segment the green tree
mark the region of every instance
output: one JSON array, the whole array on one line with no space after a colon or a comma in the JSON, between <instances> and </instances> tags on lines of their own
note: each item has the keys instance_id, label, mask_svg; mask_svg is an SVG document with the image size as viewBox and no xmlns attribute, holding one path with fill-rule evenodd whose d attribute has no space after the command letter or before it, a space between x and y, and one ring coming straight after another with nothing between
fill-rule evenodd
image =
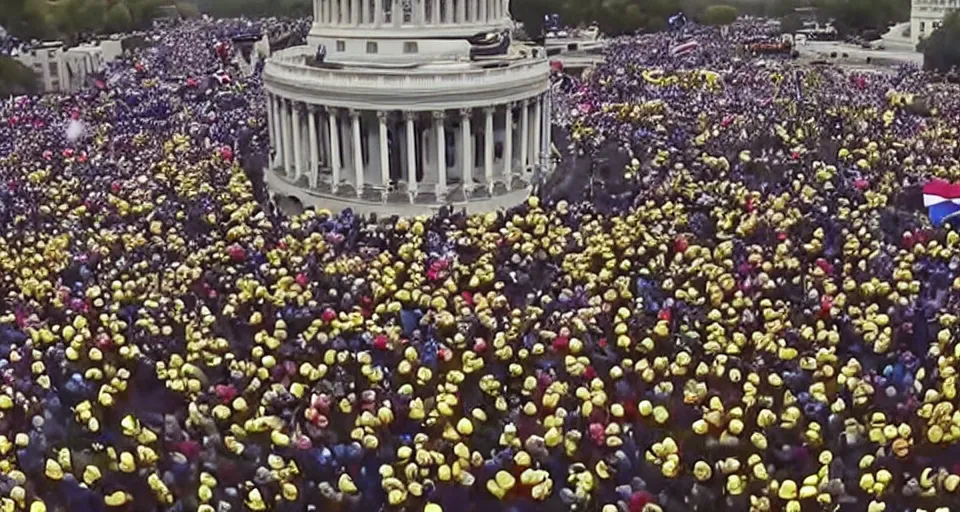
<instances>
[{"instance_id":1,"label":"green tree","mask_svg":"<svg viewBox=\"0 0 960 512\"><path fill-rule=\"evenodd\" d=\"M23 40L44 39L55 36L56 31L52 21L51 8L44 2L33 0L0 0L0 25L4 26L10 34Z\"/></svg>"},{"instance_id":2,"label":"green tree","mask_svg":"<svg viewBox=\"0 0 960 512\"><path fill-rule=\"evenodd\" d=\"M265 0L198 0L196 4L200 12L216 17L235 17L242 16L253 17L276 16L309 16L312 12L312 2L308 0L281 0L277 1Z\"/></svg>"},{"instance_id":3,"label":"green tree","mask_svg":"<svg viewBox=\"0 0 960 512\"><path fill-rule=\"evenodd\" d=\"M6 97L11 95L30 94L35 94L41 92L39 89L39 83L36 76L32 70L15 59L7 56L0 56L0 97Z\"/></svg>"},{"instance_id":4,"label":"green tree","mask_svg":"<svg viewBox=\"0 0 960 512\"><path fill-rule=\"evenodd\" d=\"M75 44L83 33L93 33L103 31L103 23L107 7L105 0L61 0L51 5L51 19L56 31L56 37L62 40L69 45ZM43 0L27 0L35 2Z\"/></svg>"},{"instance_id":5,"label":"green tree","mask_svg":"<svg viewBox=\"0 0 960 512\"><path fill-rule=\"evenodd\" d=\"M803 24L801 18L797 15L792 13L781 18L781 32L786 33L794 33L799 30L803 28Z\"/></svg>"},{"instance_id":6,"label":"green tree","mask_svg":"<svg viewBox=\"0 0 960 512\"><path fill-rule=\"evenodd\" d=\"M120 3L116 3L107 11L104 20L104 27L111 32L120 32L130 30L133 26L133 17L130 9L126 4Z\"/></svg>"},{"instance_id":7,"label":"green tree","mask_svg":"<svg viewBox=\"0 0 960 512\"><path fill-rule=\"evenodd\" d=\"M775 18L780 18L794 14L796 8L808 6L809 2L805 0L773 0L768 2L764 2L763 13L764 16Z\"/></svg>"},{"instance_id":8,"label":"green tree","mask_svg":"<svg viewBox=\"0 0 960 512\"><path fill-rule=\"evenodd\" d=\"M954 11L947 15L941 27L936 30L921 42L921 46L924 56L924 68L930 70L944 72L950 71L960 66L960 13Z\"/></svg>"},{"instance_id":9,"label":"green tree","mask_svg":"<svg viewBox=\"0 0 960 512\"><path fill-rule=\"evenodd\" d=\"M131 16L131 21L133 28L147 28L152 22L158 7L171 4L172 0L122 0L128 9Z\"/></svg>"},{"instance_id":10,"label":"green tree","mask_svg":"<svg viewBox=\"0 0 960 512\"><path fill-rule=\"evenodd\" d=\"M728 5L711 5L705 9L701 17L702 23L710 25L724 25L729 24L735 21L739 15L739 10L735 7Z\"/></svg>"},{"instance_id":11,"label":"green tree","mask_svg":"<svg viewBox=\"0 0 960 512\"><path fill-rule=\"evenodd\" d=\"M174 5L176 5L178 12L181 17L189 19L196 18L200 17L200 11L198 7L194 4L189 2L178 2Z\"/></svg>"},{"instance_id":12,"label":"green tree","mask_svg":"<svg viewBox=\"0 0 960 512\"><path fill-rule=\"evenodd\" d=\"M814 0L813 5L817 7L823 17L834 20L835 27L841 34L862 34L866 32L882 33L893 24L910 19L910 0Z\"/></svg>"}]
</instances>

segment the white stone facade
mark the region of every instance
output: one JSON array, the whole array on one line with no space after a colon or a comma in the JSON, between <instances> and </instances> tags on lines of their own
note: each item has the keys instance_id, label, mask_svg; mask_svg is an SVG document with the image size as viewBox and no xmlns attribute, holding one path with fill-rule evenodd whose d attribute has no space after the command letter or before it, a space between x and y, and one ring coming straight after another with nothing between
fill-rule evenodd
<instances>
[{"instance_id":1,"label":"white stone facade","mask_svg":"<svg viewBox=\"0 0 960 512\"><path fill-rule=\"evenodd\" d=\"M68 84L66 67L66 63L62 57L65 50L63 43L50 41L43 43L35 47L20 53L16 58L23 64L32 70L43 87L43 91L50 93L65 90Z\"/></svg>"},{"instance_id":2,"label":"white stone facade","mask_svg":"<svg viewBox=\"0 0 960 512\"><path fill-rule=\"evenodd\" d=\"M34 71L43 87L45 93L77 91L84 86L87 76L100 70L106 64L112 61L122 54L122 43L118 40L106 40L96 44L84 44L67 49L61 42L46 42L16 55L19 61Z\"/></svg>"},{"instance_id":3,"label":"white stone facade","mask_svg":"<svg viewBox=\"0 0 960 512\"><path fill-rule=\"evenodd\" d=\"M272 160L267 182L282 182L283 187L271 186L310 204L321 198L387 203L443 204L484 200L528 185L537 171L545 170L550 138L549 66L542 49L515 45L504 53L489 57L471 56L471 38L477 34L506 31L511 25L506 1L497 0L315 0L315 20L306 46L286 49L270 56L264 70ZM317 44L324 44L328 55L323 66L312 61Z\"/></svg>"},{"instance_id":4,"label":"white stone facade","mask_svg":"<svg viewBox=\"0 0 960 512\"><path fill-rule=\"evenodd\" d=\"M915 46L922 38L929 37L932 32L941 25L944 18L949 12L960 8L960 0L912 0L911 10L910 31L910 37L911 41Z\"/></svg>"}]
</instances>

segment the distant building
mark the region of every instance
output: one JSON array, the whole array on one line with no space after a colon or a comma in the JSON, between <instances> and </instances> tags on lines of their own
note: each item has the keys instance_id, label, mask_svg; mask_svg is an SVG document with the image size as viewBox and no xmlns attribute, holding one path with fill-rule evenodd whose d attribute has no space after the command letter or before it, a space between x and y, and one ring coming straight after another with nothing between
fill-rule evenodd
<instances>
[{"instance_id":1,"label":"distant building","mask_svg":"<svg viewBox=\"0 0 960 512\"><path fill-rule=\"evenodd\" d=\"M41 43L19 53L16 57L20 62L34 71L43 87L44 92L64 92L75 91L81 88L89 75L98 71L122 54L122 40L106 40L95 44L84 44L67 49L61 41L50 41Z\"/></svg>"},{"instance_id":2,"label":"distant building","mask_svg":"<svg viewBox=\"0 0 960 512\"><path fill-rule=\"evenodd\" d=\"M33 70L43 87L44 92L53 92L60 91L64 85L63 79L66 75L65 61L62 57L64 50L64 44L59 41L47 41L39 44L18 54L17 59L26 66Z\"/></svg>"},{"instance_id":3,"label":"distant building","mask_svg":"<svg viewBox=\"0 0 960 512\"><path fill-rule=\"evenodd\" d=\"M254 34L232 38L233 44L237 51L236 62L245 75L251 75L255 70L258 62L263 61L271 55L271 46L267 33L258 34Z\"/></svg>"},{"instance_id":4,"label":"distant building","mask_svg":"<svg viewBox=\"0 0 960 512\"><path fill-rule=\"evenodd\" d=\"M922 39L927 37L941 25L943 20L948 13L959 8L960 8L960 0L912 0L910 27L910 39L913 44L917 44Z\"/></svg>"},{"instance_id":5,"label":"distant building","mask_svg":"<svg viewBox=\"0 0 960 512\"><path fill-rule=\"evenodd\" d=\"M159 28L168 27L177 24L181 19L179 11L175 5L165 5L159 6L154 10L154 16L152 21L154 28Z\"/></svg>"},{"instance_id":6,"label":"distant building","mask_svg":"<svg viewBox=\"0 0 960 512\"><path fill-rule=\"evenodd\" d=\"M556 56L564 53L573 52L601 53L604 46L599 29L596 25L584 29L558 28L547 32L544 39L544 47L548 56Z\"/></svg>"},{"instance_id":7,"label":"distant building","mask_svg":"<svg viewBox=\"0 0 960 512\"><path fill-rule=\"evenodd\" d=\"M121 40L108 40L93 44L83 44L66 50L62 55L66 65L67 77L67 90L72 91L78 90L84 86L89 75L99 72L106 64L113 61L123 53Z\"/></svg>"},{"instance_id":8,"label":"distant building","mask_svg":"<svg viewBox=\"0 0 960 512\"><path fill-rule=\"evenodd\" d=\"M810 23L814 23L818 21L819 12L817 8L810 6L805 7L798 7L794 9L794 13L800 20L803 24Z\"/></svg>"},{"instance_id":9,"label":"distant building","mask_svg":"<svg viewBox=\"0 0 960 512\"><path fill-rule=\"evenodd\" d=\"M832 21L821 21L819 10L815 7L799 7L794 9L794 15L798 18L801 23L801 28L795 31L793 35L803 35L805 38L813 40L832 40L837 38L837 32Z\"/></svg>"}]
</instances>

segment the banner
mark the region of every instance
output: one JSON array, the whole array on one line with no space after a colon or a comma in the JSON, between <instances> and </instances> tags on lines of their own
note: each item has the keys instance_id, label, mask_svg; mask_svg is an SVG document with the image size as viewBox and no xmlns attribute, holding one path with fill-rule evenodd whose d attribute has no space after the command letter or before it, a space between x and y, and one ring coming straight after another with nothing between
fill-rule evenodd
<instances>
[{"instance_id":1,"label":"banner","mask_svg":"<svg viewBox=\"0 0 960 512\"><path fill-rule=\"evenodd\" d=\"M699 41L693 40L688 42L675 46L670 49L670 55L673 57L679 57L690 53L698 49L700 46Z\"/></svg>"}]
</instances>

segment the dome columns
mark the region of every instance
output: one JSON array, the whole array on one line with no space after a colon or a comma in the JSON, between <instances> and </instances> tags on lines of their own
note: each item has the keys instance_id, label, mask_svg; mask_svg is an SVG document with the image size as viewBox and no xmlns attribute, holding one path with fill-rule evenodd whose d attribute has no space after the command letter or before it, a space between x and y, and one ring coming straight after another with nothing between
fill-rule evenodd
<instances>
[{"instance_id":1,"label":"dome columns","mask_svg":"<svg viewBox=\"0 0 960 512\"><path fill-rule=\"evenodd\" d=\"M344 186L350 189L348 194L361 200L387 203L396 200L398 194L413 203L423 200L433 203L476 199L512 190L515 178L529 183L538 168L549 141L548 101L545 93L520 101L477 108L425 111L343 109L285 99L272 93L267 95L268 121L273 151L271 165L274 176L308 191L343 196ZM421 199L425 192L434 197Z\"/></svg>"},{"instance_id":2,"label":"dome columns","mask_svg":"<svg viewBox=\"0 0 960 512\"><path fill-rule=\"evenodd\" d=\"M508 18L509 2L504 0L313 0L315 26L334 28L359 27L363 28L443 26L468 24L485 25L497 24Z\"/></svg>"}]
</instances>

